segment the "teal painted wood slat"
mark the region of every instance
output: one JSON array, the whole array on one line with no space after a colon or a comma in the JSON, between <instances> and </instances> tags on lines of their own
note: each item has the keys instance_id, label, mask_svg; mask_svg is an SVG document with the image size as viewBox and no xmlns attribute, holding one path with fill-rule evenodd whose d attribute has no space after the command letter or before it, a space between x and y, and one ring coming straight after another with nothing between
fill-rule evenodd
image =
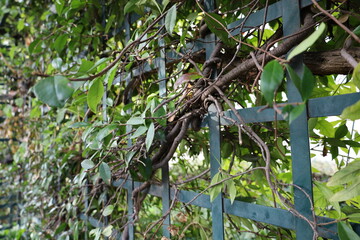
<instances>
[{"instance_id":1,"label":"teal painted wood slat","mask_svg":"<svg viewBox=\"0 0 360 240\"><path fill-rule=\"evenodd\" d=\"M292 163L293 180L293 184L300 188L294 187L294 207L298 213L311 220L312 206L312 179L309 142L308 129L307 113L305 110L299 117L290 124L290 139ZM300 8L298 0L283 0L283 26L284 36L290 35L296 32L300 27ZM312 239L313 235L313 230L307 222L298 217L296 217L296 240L305 240ZM298 91L289 77L286 78L288 79L287 85L289 102L301 102L302 100ZM294 59L291 64L295 71L298 73L302 71L302 59L300 55L298 58ZM308 194L311 199L309 199L304 192Z\"/></svg>"}]
</instances>

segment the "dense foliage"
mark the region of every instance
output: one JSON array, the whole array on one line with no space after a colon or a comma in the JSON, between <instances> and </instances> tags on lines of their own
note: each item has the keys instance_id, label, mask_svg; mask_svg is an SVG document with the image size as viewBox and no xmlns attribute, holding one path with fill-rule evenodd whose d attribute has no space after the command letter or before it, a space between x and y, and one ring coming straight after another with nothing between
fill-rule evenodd
<instances>
[{"instance_id":1,"label":"dense foliage","mask_svg":"<svg viewBox=\"0 0 360 240\"><path fill-rule=\"evenodd\" d=\"M120 187L114 187L113 182L131 178L145 183L133 191L136 238L161 238L161 199L140 193L151 184L160 184L161 174L160 169L169 163L171 188L202 191L213 199L222 191L227 198L289 209L293 200L289 123L303 112L309 99L358 92L360 88L359 44L360 6L359 1L321 1L319 6L313 5L302 10L302 27L300 33L283 39L282 19L275 19L261 27L239 25L229 30L226 26L276 2L272 0L245 1L217 0L215 10L209 11L204 1L136 0L125 1L71 0L0 0L0 40L1 102L1 135L11 141L1 143L0 175L9 183L1 194L21 192L21 227L4 231L11 237L21 239L85 239L85 235L97 239L108 237L127 228L127 192ZM322 169L320 165L313 165L314 195L314 210L317 215L339 219L342 236L354 234L347 222L360 223L360 182L359 133L355 123L360 117L360 101L347 108L339 118L311 118L308 125L313 159L327 158L334 168L332 172ZM170 232L174 238L195 237L206 239L211 238L210 211L195 206L174 203L172 207ZM239 239L293 239L295 234L291 231L233 216L227 215L225 219L226 237L239 236ZM221 170L211 180L209 172L209 135L207 127L200 124L207 115L209 106L213 106L228 123L221 128ZM240 115L234 122L225 114L237 109L267 105L263 110L274 109L280 121L251 124L242 124ZM287 76L291 77L303 101L287 104ZM303 53L305 64L301 72L292 68L291 62ZM199 43L213 42L212 52L206 56L206 51L197 47L195 40ZM166 49L167 54L166 75L157 72ZM105 223L102 227L81 218L84 214ZM234 30L242 33L229 37ZM321 57L329 61L317 61Z\"/></svg>"}]
</instances>

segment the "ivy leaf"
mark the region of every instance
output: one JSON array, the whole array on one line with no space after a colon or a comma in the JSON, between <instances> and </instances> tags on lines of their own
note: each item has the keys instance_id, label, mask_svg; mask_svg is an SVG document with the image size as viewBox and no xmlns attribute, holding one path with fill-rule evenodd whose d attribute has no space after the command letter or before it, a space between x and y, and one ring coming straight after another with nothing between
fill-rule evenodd
<instances>
[{"instance_id":1,"label":"ivy leaf","mask_svg":"<svg viewBox=\"0 0 360 240\"><path fill-rule=\"evenodd\" d=\"M340 116L345 119L355 120L360 119L360 101L359 101L354 104L345 108Z\"/></svg>"},{"instance_id":2,"label":"ivy leaf","mask_svg":"<svg viewBox=\"0 0 360 240\"><path fill-rule=\"evenodd\" d=\"M176 24L177 10L176 4L174 4L168 11L165 18L165 27L168 33L172 36L172 34L175 24Z\"/></svg>"},{"instance_id":3,"label":"ivy leaf","mask_svg":"<svg viewBox=\"0 0 360 240\"><path fill-rule=\"evenodd\" d=\"M325 23L321 23L318 28L318 29L313 32L310 36L303 41L290 52L288 56L287 60L291 60L294 57L300 54L305 51L313 45L323 33L325 31L326 27Z\"/></svg>"},{"instance_id":4,"label":"ivy leaf","mask_svg":"<svg viewBox=\"0 0 360 240\"><path fill-rule=\"evenodd\" d=\"M151 123L148 129L146 139L146 149L148 152L150 148L154 138L155 132L155 130L154 123Z\"/></svg>"},{"instance_id":5,"label":"ivy leaf","mask_svg":"<svg viewBox=\"0 0 360 240\"><path fill-rule=\"evenodd\" d=\"M346 224L345 222L341 221L337 224L338 229L338 233L340 240L360 240L360 238L357 233L355 233L353 229Z\"/></svg>"},{"instance_id":6,"label":"ivy leaf","mask_svg":"<svg viewBox=\"0 0 360 240\"><path fill-rule=\"evenodd\" d=\"M99 167L99 172L100 176L103 180L103 181L109 185L110 185L111 179L111 170L107 163L102 162Z\"/></svg>"},{"instance_id":7,"label":"ivy leaf","mask_svg":"<svg viewBox=\"0 0 360 240\"><path fill-rule=\"evenodd\" d=\"M92 112L96 113L98 104L101 102L102 97L104 93L104 87L101 78L96 78L98 79L95 79L89 90L87 97L87 101L88 105Z\"/></svg>"},{"instance_id":8,"label":"ivy leaf","mask_svg":"<svg viewBox=\"0 0 360 240\"><path fill-rule=\"evenodd\" d=\"M69 87L69 80L66 78L62 76L53 76L55 77L50 77L43 79L37 83L34 87L34 92L37 98L41 101L53 107L63 107L65 104L66 100L72 96L73 92L73 88Z\"/></svg>"},{"instance_id":9,"label":"ivy leaf","mask_svg":"<svg viewBox=\"0 0 360 240\"><path fill-rule=\"evenodd\" d=\"M92 169L95 165L96 164L92 163L94 162L88 159L85 159L87 160L83 160L81 163L81 166L86 170Z\"/></svg>"},{"instance_id":10,"label":"ivy leaf","mask_svg":"<svg viewBox=\"0 0 360 240\"><path fill-rule=\"evenodd\" d=\"M108 207L107 205L103 211L102 215L104 216L108 216L111 215L112 211L113 213L114 207L113 205L108 205Z\"/></svg>"},{"instance_id":11,"label":"ivy leaf","mask_svg":"<svg viewBox=\"0 0 360 240\"><path fill-rule=\"evenodd\" d=\"M282 82L284 75L284 71L282 67L278 61L274 60L273 60L268 63L265 66L261 76L261 91L265 98L267 102L271 105L272 105L274 96L274 93Z\"/></svg>"}]
</instances>

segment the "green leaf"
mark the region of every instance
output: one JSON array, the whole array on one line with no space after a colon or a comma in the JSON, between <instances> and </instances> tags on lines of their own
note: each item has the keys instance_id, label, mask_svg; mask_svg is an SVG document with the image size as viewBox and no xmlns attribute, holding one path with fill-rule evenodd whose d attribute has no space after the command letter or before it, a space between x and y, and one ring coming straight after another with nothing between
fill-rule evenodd
<instances>
[{"instance_id":1,"label":"green leaf","mask_svg":"<svg viewBox=\"0 0 360 240\"><path fill-rule=\"evenodd\" d=\"M261 91L265 98L267 102L271 105L272 105L274 96L274 93L282 82L284 76L284 72L282 67L279 62L275 61L277 60L273 60L268 63L265 66L261 76Z\"/></svg>"},{"instance_id":2,"label":"green leaf","mask_svg":"<svg viewBox=\"0 0 360 240\"><path fill-rule=\"evenodd\" d=\"M236 197L237 193L235 182L233 180L229 180L227 183L228 191L230 198L231 203L232 205Z\"/></svg>"},{"instance_id":3,"label":"green leaf","mask_svg":"<svg viewBox=\"0 0 360 240\"><path fill-rule=\"evenodd\" d=\"M342 221L337 223L339 239L342 240L360 240L360 238L357 233L355 233L353 229L346 224L346 223Z\"/></svg>"},{"instance_id":4,"label":"green leaf","mask_svg":"<svg viewBox=\"0 0 360 240\"><path fill-rule=\"evenodd\" d=\"M165 18L165 27L168 33L172 36L172 34L174 27L176 23L177 11L177 6L175 3L168 11Z\"/></svg>"},{"instance_id":5,"label":"green leaf","mask_svg":"<svg viewBox=\"0 0 360 240\"><path fill-rule=\"evenodd\" d=\"M138 127L137 129L131 137L131 139L138 137L145 133L147 131L147 127L143 126Z\"/></svg>"},{"instance_id":6,"label":"green leaf","mask_svg":"<svg viewBox=\"0 0 360 240\"><path fill-rule=\"evenodd\" d=\"M360 177L359 180L356 182L350 185L345 189L335 193L333 197L330 198L330 201L345 201L359 196L360 194Z\"/></svg>"},{"instance_id":7,"label":"green leaf","mask_svg":"<svg viewBox=\"0 0 360 240\"><path fill-rule=\"evenodd\" d=\"M108 207L107 205L103 211L102 215L105 216L110 216L108 215L112 214L113 210L114 210L114 206L112 205L108 205Z\"/></svg>"},{"instance_id":8,"label":"green leaf","mask_svg":"<svg viewBox=\"0 0 360 240\"><path fill-rule=\"evenodd\" d=\"M212 202L221 192L223 185L224 184L219 184L215 186L210 189L210 201ZM218 173L216 173L212 179L210 185L212 185L217 183L222 180L221 179L220 172Z\"/></svg>"},{"instance_id":9,"label":"green leaf","mask_svg":"<svg viewBox=\"0 0 360 240\"><path fill-rule=\"evenodd\" d=\"M359 101L354 104L350 106L345 108L340 116L345 119L355 120L360 119L360 101Z\"/></svg>"},{"instance_id":10,"label":"green leaf","mask_svg":"<svg viewBox=\"0 0 360 240\"><path fill-rule=\"evenodd\" d=\"M308 100L311 95L316 82L315 78L312 73L306 65L303 65L304 70L301 77L298 76L296 72L292 69L290 65L286 64L286 67L290 77L299 91L302 97L303 101L304 101Z\"/></svg>"},{"instance_id":11,"label":"green leaf","mask_svg":"<svg viewBox=\"0 0 360 240\"><path fill-rule=\"evenodd\" d=\"M107 86L111 87L112 84L115 77L116 73L118 69L118 64L114 64L116 65L112 67L106 74L104 79L104 83L108 85Z\"/></svg>"},{"instance_id":12,"label":"green leaf","mask_svg":"<svg viewBox=\"0 0 360 240\"><path fill-rule=\"evenodd\" d=\"M58 52L59 55L65 47L66 43L67 43L68 35L66 34L61 34L61 35L57 37L53 45L54 49Z\"/></svg>"},{"instance_id":13,"label":"green leaf","mask_svg":"<svg viewBox=\"0 0 360 240\"><path fill-rule=\"evenodd\" d=\"M305 104L300 104L302 105L299 105L295 107L290 111L289 118L289 123L291 123L304 112L305 108Z\"/></svg>"},{"instance_id":14,"label":"green leaf","mask_svg":"<svg viewBox=\"0 0 360 240\"><path fill-rule=\"evenodd\" d=\"M142 159L138 166L139 166L139 171L142 176L143 176L146 181L149 180L152 174L152 163L151 158L144 158L146 159Z\"/></svg>"},{"instance_id":15,"label":"green leaf","mask_svg":"<svg viewBox=\"0 0 360 240\"><path fill-rule=\"evenodd\" d=\"M146 149L148 152L152 144L154 138L155 132L155 127L153 122L152 122L149 127L147 133L146 140L145 144L146 142Z\"/></svg>"},{"instance_id":16,"label":"green leaf","mask_svg":"<svg viewBox=\"0 0 360 240\"><path fill-rule=\"evenodd\" d=\"M92 169L95 165L96 164L92 163L94 162L88 159L85 159L87 160L83 160L81 163L81 166L86 170Z\"/></svg>"},{"instance_id":17,"label":"green leaf","mask_svg":"<svg viewBox=\"0 0 360 240\"><path fill-rule=\"evenodd\" d=\"M227 25L224 19L220 16L214 13L206 13L204 20L211 32L215 34L218 38L220 38L223 43L230 47L234 47L236 44L236 42L231 38L229 38L228 32L224 29Z\"/></svg>"},{"instance_id":18,"label":"green leaf","mask_svg":"<svg viewBox=\"0 0 360 240\"><path fill-rule=\"evenodd\" d=\"M100 176L103 180L103 181L109 185L110 185L111 179L111 170L107 163L102 162L99 167L99 172Z\"/></svg>"},{"instance_id":19,"label":"green leaf","mask_svg":"<svg viewBox=\"0 0 360 240\"><path fill-rule=\"evenodd\" d=\"M349 164L349 165L335 173L329 180L327 184L329 186L335 186L348 183L352 181L357 178L360 174L360 161L355 161L350 163Z\"/></svg>"},{"instance_id":20,"label":"green leaf","mask_svg":"<svg viewBox=\"0 0 360 240\"><path fill-rule=\"evenodd\" d=\"M346 124L344 124L342 125L336 129L335 134L335 138L340 139L346 136L348 132L348 128L347 128Z\"/></svg>"},{"instance_id":21,"label":"green leaf","mask_svg":"<svg viewBox=\"0 0 360 240\"><path fill-rule=\"evenodd\" d=\"M129 119L126 124L129 125L138 125L143 124L145 123L145 119L142 117L133 117Z\"/></svg>"},{"instance_id":22,"label":"green leaf","mask_svg":"<svg viewBox=\"0 0 360 240\"><path fill-rule=\"evenodd\" d=\"M321 23L318 28L317 30L316 30L308 37L292 50L289 54L287 60L291 60L294 57L300 54L305 51L313 45L323 33L325 31L326 27L325 23Z\"/></svg>"},{"instance_id":23,"label":"green leaf","mask_svg":"<svg viewBox=\"0 0 360 240\"><path fill-rule=\"evenodd\" d=\"M318 188L325 198L335 209L339 214L340 215L341 213L341 209L339 203L335 201L330 201L330 199L334 194L333 192L322 183L320 182L314 181L315 186Z\"/></svg>"},{"instance_id":24,"label":"green leaf","mask_svg":"<svg viewBox=\"0 0 360 240\"><path fill-rule=\"evenodd\" d=\"M37 83L34 87L34 92L37 98L41 101L53 107L63 107L65 104L66 100L72 96L73 90L72 88L68 86L70 81L66 78L62 76L53 76L55 77L50 77L43 79Z\"/></svg>"},{"instance_id":25,"label":"green leaf","mask_svg":"<svg viewBox=\"0 0 360 240\"><path fill-rule=\"evenodd\" d=\"M105 228L104 229L102 232L102 234L106 237L110 237L112 233L113 227L114 226L110 225Z\"/></svg>"},{"instance_id":26,"label":"green leaf","mask_svg":"<svg viewBox=\"0 0 360 240\"><path fill-rule=\"evenodd\" d=\"M104 88L101 78L96 78L98 79L95 79L88 92L87 98L87 102L90 109L95 113L97 112L97 107L100 102L101 102L103 94L104 94Z\"/></svg>"},{"instance_id":27,"label":"green leaf","mask_svg":"<svg viewBox=\"0 0 360 240\"><path fill-rule=\"evenodd\" d=\"M354 83L359 90L360 88L360 63L358 63L353 72L352 78L354 82Z\"/></svg>"},{"instance_id":28,"label":"green leaf","mask_svg":"<svg viewBox=\"0 0 360 240\"><path fill-rule=\"evenodd\" d=\"M107 126L100 130L97 135L96 138L97 141L101 141L112 132L116 129L117 129L117 125L115 124L111 124Z\"/></svg>"}]
</instances>

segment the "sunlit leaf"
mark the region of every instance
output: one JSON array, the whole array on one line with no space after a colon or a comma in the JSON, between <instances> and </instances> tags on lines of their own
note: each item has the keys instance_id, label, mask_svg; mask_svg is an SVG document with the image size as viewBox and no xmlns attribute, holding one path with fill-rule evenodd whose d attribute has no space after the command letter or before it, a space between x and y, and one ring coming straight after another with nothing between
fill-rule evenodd
<instances>
[{"instance_id":1,"label":"sunlit leaf","mask_svg":"<svg viewBox=\"0 0 360 240\"><path fill-rule=\"evenodd\" d=\"M229 180L227 183L228 191L230 198L231 203L232 205L236 197L237 193L235 182L233 180Z\"/></svg>"},{"instance_id":2,"label":"sunlit leaf","mask_svg":"<svg viewBox=\"0 0 360 240\"><path fill-rule=\"evenodd\" d=\"M215 186L210 189L210 201L212 202L221 192L223 185L224 184L219 184ZM215 174L211 181L210 185L212 185L218 183L221 179L220 173L216 173L218 174Z\"/></svg>"},{"instance_id":3,"label":"sunlit leaf","mask_svg":"<svg viewBox=\"0 0 360 240\"><path fill-rule=\"evenodd\" d=\"M340 116L345 119L355 120L360 119L360 101L359 101L354 104L345 108Z\"/></svg>"},{"instance_id":4,"label":"sunlit leaf","mask_svg":"<svg viewBox=\"0 0 360 240\"><path fill-rule=\"evenodd\" d=\"M343 184L348 183L356 179L357 179L358 176L360 176L360 161L355 161L350 163L344 168L335 173L329 180L327 184L329 186L334 186Z\"/></svg>"},{"instance_id":5,"label":"sunlit leaf","mask_svg":"<svg viewBox=\"0 0 360 240\"><path fill-rule=\"evenodd\" d=\"M298 55L307 50L316 42L323 33L325 31L326 27L325 23L321 23L317 29L308 37L304 40L289 53L287 60L291 60L294 57Z\"/></svg>"},{"instance_id":6,"label":"sunlit leaf","mask_svg":"<svg viewBox=\"0 0 360 240\"><path fill-rule=\"evenodd\" d=\"M107 216L111 215L114 209L114 206L113 205L109 205L107 206L106 206L102 213L103 216Z\"/></svg>"}]
</instances>

